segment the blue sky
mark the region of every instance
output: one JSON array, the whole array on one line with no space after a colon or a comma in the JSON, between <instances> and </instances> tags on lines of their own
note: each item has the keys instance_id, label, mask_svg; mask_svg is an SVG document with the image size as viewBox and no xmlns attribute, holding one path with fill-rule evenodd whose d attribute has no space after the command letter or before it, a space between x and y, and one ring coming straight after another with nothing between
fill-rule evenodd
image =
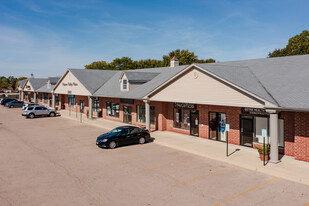
<instances>
[{"instance_id":1,"label":"blue sky","mask_svg":"<svg viewBox=\"0 0 309 206\"><path fill-rule=\"evenodd\" d=\"M148 58L161 59L163 55L174 49L188 49L203 59L212 58L221 61L237 60L267 57L268 52L285 46L289 38L308 29L309 11L309 0L223 0L176 0L139 1L133 0L128 1L96 0L36 0L0 0L0 76L29 76L32 72L36 77L61 76L67 68L82 68L86 64L100 60L112 61L116 57L128 56L135 60Z\"/></svg>"}]
</instances>

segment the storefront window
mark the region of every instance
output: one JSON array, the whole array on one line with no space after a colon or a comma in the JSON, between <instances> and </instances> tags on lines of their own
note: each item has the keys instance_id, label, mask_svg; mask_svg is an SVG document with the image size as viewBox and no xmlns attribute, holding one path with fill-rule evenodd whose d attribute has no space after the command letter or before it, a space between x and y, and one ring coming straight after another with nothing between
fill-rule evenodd
<instances>
[{"instance_id":1,"label":"storefront window","mask_svg":"<svg viewBox=\"0 0 309 206\"><path fill-rule=\"evenodd\" d=\"M255 135L254 142L257 143L261 143L262 145L263 141L262 130L265 129L267 131L269 131L268 124L268 118L266 117L256 117L254 118L255 124ZM267 137L265 142L268 143L268 137Z\"/></svg>"},{"instance_id":2,"label":"storefront window","mask_svg":"<svg viewBox=\"0 0 309 206\"><path fill-rule=\"evenodd\" d=\"M119 103L115 103L107 102L107 116L115 117L119 118Z\"/></svg>"},{"instance_id":3,"label":"storefront window","mask_svg":"<svg viewBox=\"0 0 309 206\"><path fill-rule=\"evenodd\" d=\"M55 105L58 106L59 106L59 95L57 93L55 96Z\"/></svg>"},{"instance_id":4,"label":"storefront window","mask_svg":"<svg viewBox=\"0 0 309 206\"><path fill-rule=\"evenodd\" d=\"M75 107L75 97L69 97L69 107L72 107L70 108Z\"/></svg>"},{"instance_id":5,"label":"storefront window","mask_svg":"<svg viewBox=\"0 0 309 206\"><path fill-rule=\"evenodd\" d=\"M137 105L137 122L142 123L146 123L146 115L145 106L139 105ZM150 107L150 124L155 124L155 107L151 106Z\"/></svg>"},{"instance_id":6,"label":"storefront window","mask_svg":"<svg viewBox=\"0 0 309 206\"><path fill-rule=\"evenodd\" d=\"M186 109L181 109L175 108L174 111L174 127L177 128L188 130L190 129L190 110Z\"/></svg>"},{"instance_id":7,"label":"storefront window","mask_svg":"<svg viewBox=\"0 0 309 206\"><path fill-rule=\"evenodd\" d=\"M42 101L42 94L39 94L39 97L41 103Z\"/></svg>"},{"instance_id":8,"label":"storefront window","mask_svg":"<svg viewBox=\"0 0 309 206\"><path fill-rule=\"evenodd\" d=\"M279 119L278 125L279 129L278 134L279 142L278 140L279 147L284 147L284 121L283 119Z\"/></svg>"},{"instance_id":9,"label":"storefront window","mask_svg":"<svg viewBox=\"0 0 309 206\"><path fill-rule=\"evenodd\" d=\"M48 94L46 93L44 93L44 104L48 104Z\"/></svg>"},{"instance_id":10,"label":"storefront window","mask_svg":"<svg viewBox=\"0 0 309 206\"><path fill-rule=\"evenodd\" d=\"M95 98L94 100L93 98L93 110L94 112L98 112L100 108L99 103L99 98Z\"/></svg>"}]
</instances>

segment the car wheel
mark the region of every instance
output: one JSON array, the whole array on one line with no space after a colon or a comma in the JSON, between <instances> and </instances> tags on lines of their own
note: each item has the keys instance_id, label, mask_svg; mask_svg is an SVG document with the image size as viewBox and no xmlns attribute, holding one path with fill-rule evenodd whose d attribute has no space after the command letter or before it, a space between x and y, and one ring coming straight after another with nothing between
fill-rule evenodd
<instances>
[{"instance_id":1,"label":"car wheel","mask_svg":"<svg viewBox=\"0 0 309 206\"><path fill-rule=\"evenodd\" d=\"M34 114L32 113L28 115L30 119L33 119L34 118Z\"/></svg>"},{"instance_id":2,"label":"car wheel","mask_svg":"<svg viewBox=\"0 0 309 206\"><path fill-rule=\"evenodd\" d=\"M8 107L11 108L13 108L13 106Z\"/></svg>"},{"instance_id":3,"label":"car wheel","mask_svg":"<svg viewBox=\"0 0 309 206\"><path fill-rule=\"evenodd\" d=\"M140 138L139 139L139 144L144 144L146 140L144 139L146 138L142 137Z\"/></svg>"},{"instance_id":4,"label":"car wheel","mask_svg":"<svg viewBox=\"0 0 309 206\"><path fill-rule=\"evenodd\" d=\"M54 117L55 115L54 111L53 113L52 111L49 115L50 117Z\"/></svg>"},{"instance_id":5,"label":"car wheel","mask_svg":"<svg viewBox=\"0 0 309 206\"><path fill-rule=\"evenodd\" d=\"M113 141L109 143L109 147L110 149L114 149L116 147L116 143L117 142Z\"/></svg>"}]
</instances>

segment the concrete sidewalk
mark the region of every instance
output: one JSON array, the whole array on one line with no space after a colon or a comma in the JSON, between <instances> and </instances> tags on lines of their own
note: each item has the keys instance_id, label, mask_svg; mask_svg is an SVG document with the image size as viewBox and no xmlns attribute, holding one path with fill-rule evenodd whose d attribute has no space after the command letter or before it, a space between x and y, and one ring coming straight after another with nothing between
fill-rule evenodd
<instances>
[{"instance_id":1,"label":"concrete sidewalk","mask_svg":"<svg viewBox=\"0 0 309 206\"><path fill-rule=\"evenodd\" d=\"M229 156L226 158L226 143L205 139L171 132L165 131L154 131L150 135L155 138L155 143L183 151L231 164L248 169L264 173L304 184L309 185L309 163L295 160L293 157L283 156L280 163L275 164L269 163L263 167L263 163L260 159L257 150L237 145L229 144ZM99 119L90 120L83 116L83 122L92 125L108 130L112 129L119 126L127 125L128 124L108 120L100 118ZM80 118L76 118L76 113L72 113L70 118L68 111L60 111L62 117L64 117L80 121ZM80 117L78 113L77 117Z\"/></svg>"}]
</instances>

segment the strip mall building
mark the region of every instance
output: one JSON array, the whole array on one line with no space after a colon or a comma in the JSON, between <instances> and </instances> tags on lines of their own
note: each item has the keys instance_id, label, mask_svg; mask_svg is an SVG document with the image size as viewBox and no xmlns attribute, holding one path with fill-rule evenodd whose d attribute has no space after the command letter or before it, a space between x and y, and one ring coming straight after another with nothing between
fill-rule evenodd
<instances>
[{"instance_id":1,"label":"strip mall building","mask_svg":"<svg viewBox=\"0 0 309 206\"><path fill-rule=\"evenodd\" d=\"M67 110L82 112L92 119L101 118L142 126L153 130L170 131L194 136L211 140L226 142L227 132L220 129L222 125L229 124L228 143L250 147L263 143L262 130L267 131L267 140L271 146L271 162L278 162L278 153L295 157L296 160L309 161L309 55L296 56L203 64L195 64L183 66L178 66L178 61L174 59L171 63L171 67L118 71L74 69L68 69L55 85L50 93L52 100L51 106L56 106L60 110ZM24 85L23 93L27 92L27 83L31 84L31 80Z\"/></svg>"}]
</instances>

